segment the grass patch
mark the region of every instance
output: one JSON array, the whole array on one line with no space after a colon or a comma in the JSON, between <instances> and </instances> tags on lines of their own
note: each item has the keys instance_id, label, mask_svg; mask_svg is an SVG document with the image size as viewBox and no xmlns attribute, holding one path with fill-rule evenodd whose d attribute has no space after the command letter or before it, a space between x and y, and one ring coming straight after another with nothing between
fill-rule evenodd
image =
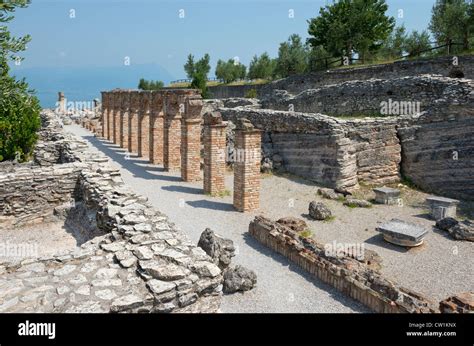
<instances>
[{"instance_id":1,"label":"grass patch","mask_svg":"<svg viewBox=\"0 0 474 346\"><path fill-rule=\"evenodd\" d=\"M216 194L215 193L213 197L216 197L223 198L231 195L231 191L226 189L222 191Z\"/></svg>"},{"instance_id":2,"label":"grass patch","mask_svg":"<svg viewBox=\"0 0 474 346\"><path fill-rule=\"evenodd\" d=\"M261 179L265 179L273 177L273 173L272 171L268 171L270 172L261 173Z\"/></svg>"},{"instance_id":3,"label":"grass patch","mask_svg":"<svg viewBox=\"0 0 474 346\"><path fill-rule=\"evenodd\" d=\"M298 233L298 236L301 238L311 238L313 234L311 230L307 229L307 230L302 231Z\"/></svg>"},{"instance_id":4,"label":"grass patch","mask_svg":"<svg viewBox=\"0 0 474 346\"><path fill-rule=\"evenodd\" d=\"M327 223L332 222L336 219L336 216L333 215L331 216L330 216L325 219L324 218L324 222L329 222Z\"/></svg>"}]
</instances>

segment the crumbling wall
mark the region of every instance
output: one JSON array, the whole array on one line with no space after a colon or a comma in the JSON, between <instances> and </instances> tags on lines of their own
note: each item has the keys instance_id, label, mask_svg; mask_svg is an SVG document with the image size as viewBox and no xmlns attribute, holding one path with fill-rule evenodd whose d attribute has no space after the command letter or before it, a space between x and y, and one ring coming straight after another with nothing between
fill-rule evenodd
<instances>
[{"instance_id":1,"label":"crumbling wall","mask_svg":"<svg viewBox=\"0 0 474 346\"><path fill-rule=\"evenodd\" d=\"M209 89L212 97L216 99L236 97L245 97L249 90L256 90L258 98L263 98L273 93L274 90L285 90L292 94L296 94L309 89L314 89L325 86L349 81L364 80L373 78L380 79L388 79L427 74L437 74L448 78L454 71L461 71L465 78L474 79L474 55L457 57L458 62L458 66L453 65L453 57L445 57L421 59L360 67L333 69L305 74L292 76L265 84L249 85L226 85L210 86Z\"/></svg>"},{"instance_id":2,"label":"crumbling wall","mask_svg":"<svg viewBox=\"0 0 474 346\"><path fill-rule=\"evenodd\" d=\"M380 313L430 313L438 311L436 306L430 301L418 293L405 288L386 278L379 272L371 268L365 263L347 255L340 256L330 255L325 252L324 245L318 243L310 238L299 238L298 233L287 227L258 215L249 225L249 233L262 244L281 254L320 280L332 286L352 298L360 302L375 312Z\"/></svg>"},{"instance_id":3,"label":"crumbling wall","mask_svg":"<svg viewBox=\"0 0 474 346\"><path fill-rule=\"evenodd\" d=\"M470 102L470 106L460 107L454 105L443 109L436 113L431 111L419 117L415 124L409 125L405 124L398 127L398 133L402 147L402 158L401 171L404 177L425 191L449 197L474 200L474 113L474 102Z\"/></svg>"},{"instance_id":4,"label":"crumbling wall","mask_svg":"<svg viewBox=\"0 0 474 346\"><path fill-rule=\"evenodd\" d=\"M48 134L42 138L57 138L62 141L61 152L51 161L44 160L41 166L31 163L19 165L2 165L0 179L3 183L0 191L2 211L13 213L16 221L31 222L42 222L38 215L49 215L54 210L54 206L64 201L69 203L58 208L67 222L71 222L83 228L95 228L95 236L70 253L21 260L17 262L0 263L0 273L4 278L0 295L0 312L217 312L220 305L222 286L222 272L205 252L192 243L162 214L151 206L147 199L134 193L123 183L118 170L110 167L105 156L88 148L86 143L63 131L54 114L46 110L43 114ZM43 290L37 291L38 282L48 282ZM46 150L57 146L44 143ZM37 157L45 157L37 147ZM38 195L45 198L36 200ZM53 163L57 161L70 163Z\"/></svg>"},{"instance_id":5,"label":"crumbling wall","mask_svg":"<svg viewBox=\"0 0 474 346\"><path fill-rule=\"evenodd\" d=\"M306 74L292 76L266 84L259 90L258 98L268 94L273 90L286 90L291 93L296 94L308 89L314 89L328 85L340 83L348 81L365 80L373 78L382 79L391 79L409 76L428 74L437 74L445 77L449 77L453 71L462 71L465 78L474 79L474 55L458 56L458 66L453 65L453 57L443 57L431 59L423 59L407 61L400 61L392 63L350 68L334 69Z\"/></svg>"},{"instance_id":6,"label":"crumbling wall","mask_svg":"<svg viewBox=\"0 0 474 346\"><path fill-rule=\"evenodd\" d=\"M423 112L433 105L437 100L449 97L454 97L461 100L470 94L471 87L468 79L456 79L430 75L423 75L389 79L390 80L375 79L351 81L325 86L315 89L308 89L294 96L285 91L279 90L268 96L262 100L262 108L285 110L293 110L297 112L314 113L320 113L332 116L379 116L383 115L390 116L405 115L409 114L413 115Z\"/></svg>"},{"instance_id":7,"label":"crumbling wall","mask_svg":"<svg viewBox=\"0 0 474 346\"><path fill-rule=\"evenodd\" d=\"M262 149L263 161L268 160L272 162L274 167L280 165L288 172L320 183L332 187L356 187L361 182L376 184L382 184L399 180L400 145L396 132L397 118L377 119L343 120L319 114L312 114L269 110L265 109L248 109L240 107L234 109L220 108L224 120L235 122L240 117L244 117L250 120L255 127L264 131L262 138Z\"/></svg>"},{"instance_id":8,"label":"crumbling wall","mask_svg":"<svg viewBox=\"0 0 474 346\"><path fill-rule=\"evenodd\" d=\"M0 171L0 225L2 228L7 227L13 227L45 222L52 218L54 208L58 206L70 204L75 200L76 188L80 171L86 167L77 163L63 164L59 167L37 167L30 165L14 165L10 171Z\"/></svg>"}]
</instances>

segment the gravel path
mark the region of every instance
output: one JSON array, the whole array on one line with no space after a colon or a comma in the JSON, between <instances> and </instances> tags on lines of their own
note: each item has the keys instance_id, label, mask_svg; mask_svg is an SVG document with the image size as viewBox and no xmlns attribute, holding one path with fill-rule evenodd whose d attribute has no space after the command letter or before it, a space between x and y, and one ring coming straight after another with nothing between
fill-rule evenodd
<instances>
[{"instance_id":1,"label":"gravel path","mask_svg":"<svg viewBox=\"0 0 474 346\"><path fill-rule=\"evenodd\" d=\"M133 190L147 197L156 208L166 214L192 241L197 242L202 231L207 227L213 229L216 233L233 240L236 247L236 255L233 259L233 264L241 264L255 271L257 275L257 287L251 291L224 296L221 307L222 312L250 313L255 312L283 312L332 313L369 312L364 306L340 293L330 286L313 279L298 267L288 261L282 256L271 251L247 235L248 225L256 214L235 212L232 206L232 197L216 198L205 196L202 192L202 182L192 183L183 183L178 173L165 173L161 167L148 164L143 160L132 157L126 161L124 157L124 150L113 144L97 139L88 131L76 125L72 125L65 128L89 141L91 145L108 155L116 167L120 168L124 180ZM232 175L228 175L226 179L227 188L232 191ZM270 209L276 204L265 206Z\"/></svg>"},{"instance_id":2,"label":"gravel path","mask_svg":"<svg viewBox=\"0 0 474 346\"><path fill-rule=\"evenodd\" d=\"M124 150L112 144L97 139L86 130L74 125L68 128L85 139L109 156L121 170L124 181L139 193L147 196L154 206L169 216L193 241L197 242L202 231L208 227L225 237L232 239L237 247L238 254L232 261L253 269L258 275L258 286L255 290L242 294L224 296L222 312L366 312L366 308L342 295L331 287L313 279L283 257L264 247L247 235L249 222L258 214L277 219L285 216L306 217L308 205L311 200L322 201L327 204L335 216L335 220L328 222L306 220L316 239L324 244L329 242L362 244L366 248L374 250L383 258L382 272L388 277L427 296L436 302L450 295L473 289L474 275L474 243L453 240L432 228L435 223L426 217L426 211L420 207L375 205L369 209L355 209L347 208L337 201L324 200L316 195L318 186L301 179L290 177L267 176L262 179L261 198L261 209L256 213L240 213L233 210L231 196L220 198L212 198L202 194L202 183L183 183L177 173L165 173L161 167L150 165L138 158L124 159ZM409 250L386 243L375 229L378 224L396 217L430 229L423 246ZM230 172L226 178L227 188L232 192L232 175Z\"/></svg>"}]
</instances>

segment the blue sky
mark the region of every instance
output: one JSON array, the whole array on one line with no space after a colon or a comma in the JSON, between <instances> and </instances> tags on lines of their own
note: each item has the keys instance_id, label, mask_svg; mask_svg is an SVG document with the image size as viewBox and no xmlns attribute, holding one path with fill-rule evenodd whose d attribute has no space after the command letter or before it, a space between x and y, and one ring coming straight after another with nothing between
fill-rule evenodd
<instances>
[{"instance_id":1,"label":"blue sky","mask_svg":"<svg viewBox=\"0 0 474 346\"><path fill-rule=\"evenodd\" d=\"M28 9L19 9L10 28L15 35L31 34L32 38L27 51L21 55L26 59L13 69L28 77L29 71L45 67L73 70L77 68L102 67L129 68L134 65L158 64L160 68L159 75L148 78L175 79L184 78L183 65L189 52L200 58L205 52L211 54L211 64L213 68L218 60L239 57L241 62L247 65L254 54L260 54L266 51L272 56L277 56L279 43L287 39L290 34L297 33L307 38L307 20L317 15L320 7L332 1L317 0L125 0L33 0ZM427 29L433 0L390 0L388 14L394 16L399 24L404 23L409 31ZM403 18L397 18L399 9L403 10ZM130 66L124 64L126 57L130 58ZM289 17L290 10L294 10L294 18Z\"/></svg>"}]
</instances>

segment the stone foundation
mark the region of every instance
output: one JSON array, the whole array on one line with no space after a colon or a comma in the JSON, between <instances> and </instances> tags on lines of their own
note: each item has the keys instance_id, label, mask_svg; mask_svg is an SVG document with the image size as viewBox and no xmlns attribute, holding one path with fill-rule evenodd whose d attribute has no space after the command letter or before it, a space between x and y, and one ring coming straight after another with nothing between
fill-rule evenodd
<instances>
[{"instance_id":1,"label":"stone foundation","mask_svg":"<svg viewBox=\"0 0 474 346\"><path fill-rule=\"evenodd\" d=\"M249 224L249 233L260 242L271 249L281 254L305 270L318 279L334 287L348 296L360 302L375 312L380 313L427 313L438 312L437 308L428 300L418 293L402 287L395 283L385 278L377 271L372 269L366 264L346 254L342 256L328 256L325 252L324 245L320 244L309 238L300 238L297 233L290 228L262 217L258 216Z\"/></svg>"}]
</instances>

